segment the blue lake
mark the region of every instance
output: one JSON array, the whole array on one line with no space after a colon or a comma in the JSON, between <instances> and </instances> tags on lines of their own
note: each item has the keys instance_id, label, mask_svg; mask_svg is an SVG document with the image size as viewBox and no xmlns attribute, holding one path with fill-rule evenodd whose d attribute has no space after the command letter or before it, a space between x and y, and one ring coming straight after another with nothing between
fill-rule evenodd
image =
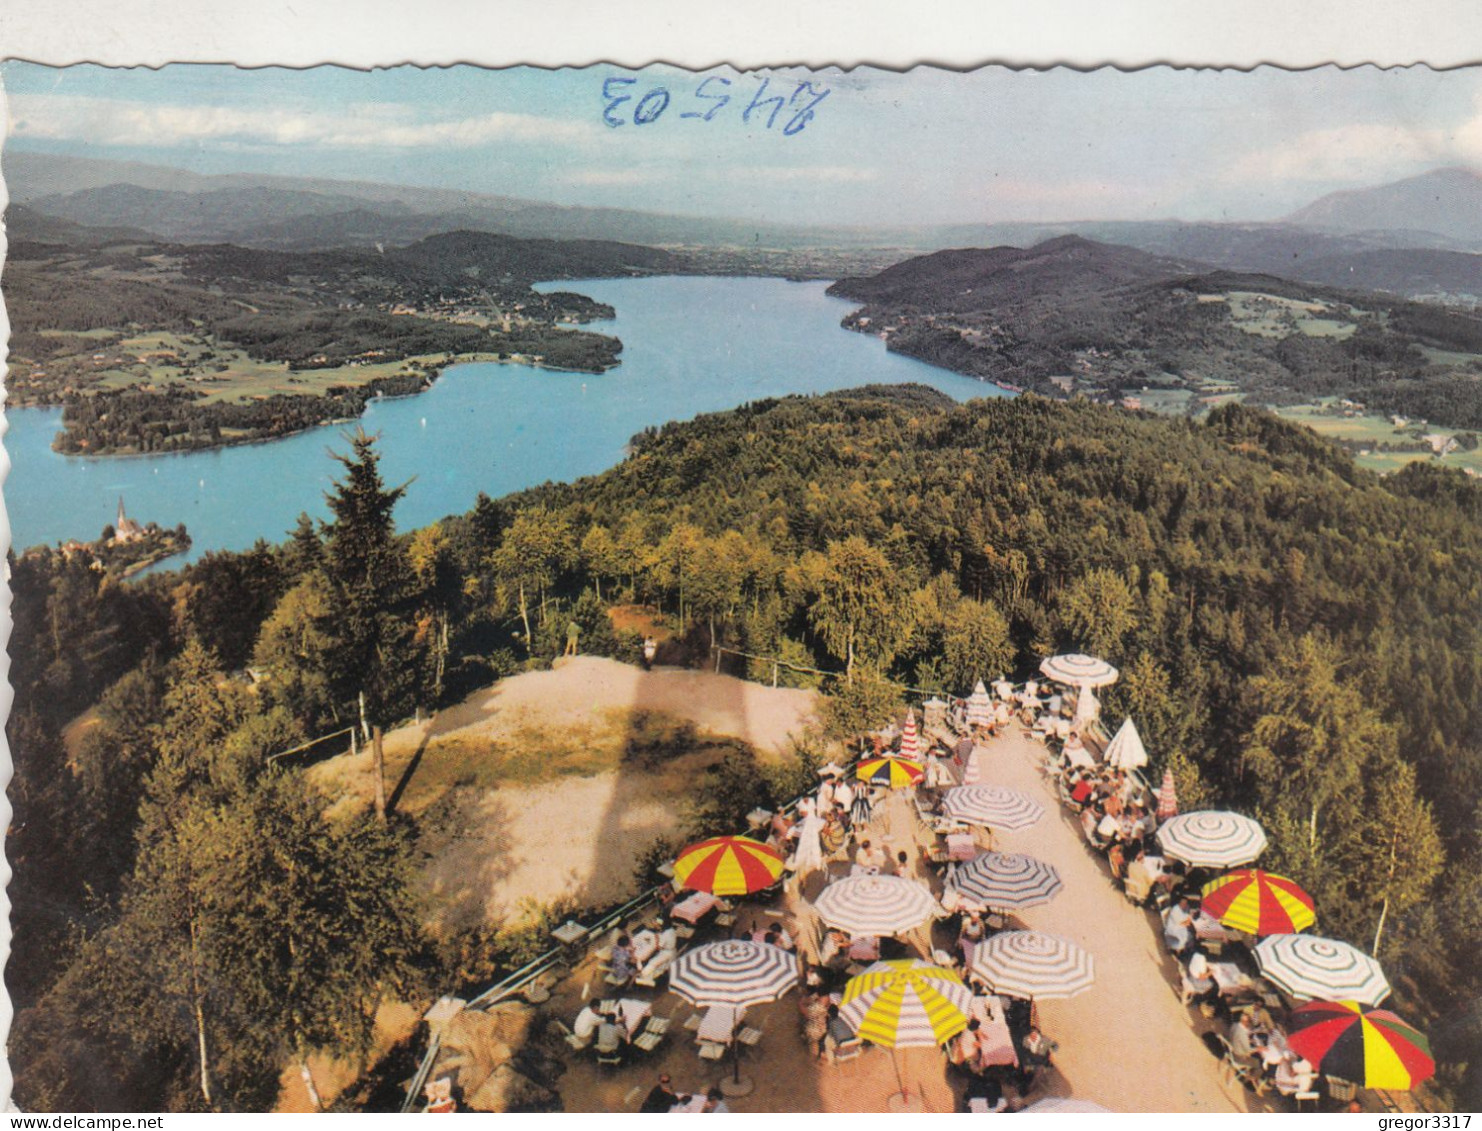
<instances>
[{"instance_id":1,"label":"blue lake","mask_svg":"<svg viewBox=\"0 0 1482 1131\"><path fill-rule=\"evenodd\" d=\"M520 366L477 363L451 367L426 394L374 403L362 417L366 430L381 434L382 470L389 484L412 481L395 515L399 529L411 529L471 508L480 490L494 497L547 481L571 480L603 471L621 460L626 442L643 428L772 396L824 392L872 383L922 382L959 399L1004 395L999 388L887 352L880 340L844 330L838 323L854 304L825 295L826 283L752 278L662 277L566 282L541 288L580 291L615 307L616 319L591 328L622 338L622 365L603 375L557 373ZM11 409L4 443L12 466L3 488L15 547L97 537L124 497L130 517L168 527L184 521L193 539L192 558L210 549L245 549L259 538L282 541L302 511L326 518L325 493L338 469L326 451L346 449L342 427L328 426L276 441L210 451L144 457L65 457L49 449L61 422L61 409Z\"/></svg>"}]
</instances>

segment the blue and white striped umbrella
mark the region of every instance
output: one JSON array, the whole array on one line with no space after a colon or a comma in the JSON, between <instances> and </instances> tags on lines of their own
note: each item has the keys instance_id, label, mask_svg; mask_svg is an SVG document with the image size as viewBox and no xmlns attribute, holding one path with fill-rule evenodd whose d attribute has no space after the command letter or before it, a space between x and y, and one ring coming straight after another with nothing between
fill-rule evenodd
<instances>
[{"instance_id":1,"label":"blue and white striped umbrella","mask_svg":"<svg viewBox=\"0 0 1482 1131\"><path fill-rule=\"evenodd\" d=\"M1105 661L1082 654L1065 654L1048 658L1042 662L1040 669L1043 674L1054 681L1072 686L1093 688L1112 684L1118 679L1119 673L1117 669Z\"/></svg>"},{"instance_id":2,"label":"blue and white striped umbrella","mask_svg":"<svg viewBox=\"0 0 1482 1131\"><path fill-rule=\"evenodd\" d=\"M1051 865L1032 856L988 852L957 868L948 885L968 902L995 909L1021 909L1046 903L1060 891L1063 885L1056 869Z\"/></svg>"},{"instance_id":3,"label":"blue and white striped umbrella","mask_svg":"<svg viewBox=\"0 0 1482 1131\"><path fill-rule=\"evenodd\" d=\"M937 913L938 907L930 892L921 884L908 878L888 875L857 875L837 880L824 889L815 902L815 910L827 925L855 935L893 936L917 927Z\"/></svg>"},{"instance_id":4,"label":"blue and white striped umbrella","mask_svg":"<svg viewBox=\"0 0 1482 1131\"><path fill-rule=\"evenodd\" d=\"M745 940L726 940L698 947L679 955L669 968L669 987L677 994L696 1005L742 1008L774 1001L799 983L798 960L794 954L773 945Z\"/></svg>"},{"instance_id":5,"label":"blue and white striped umbrella","mask_svg":"<svg viewBox=\"0 0 1482 1131\"><path fill-rule=\"evenodd\" d=\"M1267 838L1260 824L1253 819L1234 812L1209 810L1188 813L1170 818L1157 829L1156 838L1166 855L1195 867L1230 868L1249 863L1257 858L1267 846Z\"/></svg>"},{"instance_id":6,"label":"blue and white striped umbrella","mask_svg":"<svg viewBox=\"0 0 1482 1131\"><path fill-rule=\"evenodd\" d=\"M1391 988L1380 964L1374 958L1345 942L1306 934L1276 934L1265 937L1255 948L1255 957L1260 974L1296 998L1357 1002L1364 1005L1377 1005L1390 995Z\"/></svg>"},{"instance_id":7,"label":"blue and white striped umbrella","mask_svg":"<svg viewBox=\"0 0 1482 1131\"><path fill-rule=\"evenodd\" d=\"M1024 828L1034 824L1043 816L1043 806L1024 793L1000 786L984 784L970 784L948 789L943 799L943 809L948 815L970 824L978 824L1009 830Z\"/></svg>"},{"instance_id":8,"label":"blue and white striped umbrella","mask_svg":"<svg viewBox=\"0 0 1482 1131\"><path fill-rule=\"evenodd\" d=\"M1094 985L1094 963L1091 956L1074 943L1061 937L1030 931L1009 931L994 935L974 946L968 972L986 983L996 991L1017 997L1036 999L1073 997Z\"/></svg>"}]
</instances>

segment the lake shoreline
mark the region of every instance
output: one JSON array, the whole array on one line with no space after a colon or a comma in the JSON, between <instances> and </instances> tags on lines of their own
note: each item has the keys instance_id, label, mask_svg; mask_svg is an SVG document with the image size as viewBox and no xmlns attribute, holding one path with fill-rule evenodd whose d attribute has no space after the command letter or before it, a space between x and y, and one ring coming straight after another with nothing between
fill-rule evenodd
<instances>
[{"instance_id":1,"label":"lake shoreline","mask_svg":"<svg viewBox=\"0 0 1482 1131\"><path fill-rule=\"evenodd\" d=\"M475 364L514 365L547 372L601 376L621 366L621 360L600 368L573 368L550 365L543 362L491 354L458 355L446 364L422 374L427 381L422 388L406 393L380 393L366 398L360 414L323 420L285 431L220 439L205 443L184 445L163 451L141 451L133 449L108 447L83 452L61 449L54 438L50 450L69 459L94 460L118 460L194 454L218 450L279 442L329 427L351 425L363 418L365 407L379 401L409 400L429 392L448 369ZM66 406L54 404L13 405L13 412L27 409L54 410ZM314 394L314 399L329 401L328 397ZM620 352L622 347L621 340L614 338ZM65 423L58 436L66 431Z\"/></svg>"}]
</instances>

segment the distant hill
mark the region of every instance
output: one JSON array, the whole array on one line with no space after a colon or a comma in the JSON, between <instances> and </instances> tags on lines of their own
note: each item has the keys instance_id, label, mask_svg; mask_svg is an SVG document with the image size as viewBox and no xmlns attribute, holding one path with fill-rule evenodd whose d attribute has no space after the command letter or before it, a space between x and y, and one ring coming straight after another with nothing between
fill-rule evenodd
<instances>
[{"instance_id":1,"label":"distant hill","mask_svg":"<svg viewBox=\"0 0 1482 1131\"><path fill-rule=\"evenodd\" d=\"M1356 290L1379 291L1406 297L1447 297L1475 302L1482 301L1482 255L1462 252L1424 249L1377 249L1343 255L1317 258L1302 263L1296 271L1304 279Z\"/></svg>"},{"instance_id":2,"label":"distant hill","mask_svg":"<svg viewBox=\"0 0 1482 1131\"><path fill-rule=\"evenodd\" d=\"M870 277L841 279L829 292L864 304L844 319L844 326L881 336L889 349L956 371L1053 395L1070 392L1108 400L1155 390L1169 403L1197 411L1201 399L1239 392L1258 402L1281 404L1405 383L1406 400L1463 423L1482 418L1475 384L1455 384L1453 377L1482 370L1482 318L1441 307L1263 273L1236 271L1063 235L1027 249L1004 247L937 252L900 262ZM1468 255L1436 264L1433 251L1368 253L1327 261L1337 281L1350 282L1360 269L1400 286L1407 254L1416 260L1419 275L1446 269L1460 280L1476 268ZM1445 397L1431 395L1445 383Z\"/></svg>"},{"instance_id":3,"label":"distant hill","mask_svg":"<svg viewBox=\"0 0 1482 1131\"><path fill-rule=\"evenodd\" d=\"M50 216L23 205L11 203L6 209L4 216L7 236L12 245L18 242L29 242L58 245L90 246L108 242L152 239L151 234L140 229L86 226L60 217Z\"/></svg>"},{"instance_id":4,"label":"distant hill","mask_svg":"<svg viewBox=\"0 0 1482 1131\"><path fill-rule=\"evenodd\" d=\"M1127 247L1099 243L1077 236L1062 236L1026 249L1011 247L947 250L907 260L870 278L840 280L828 293L868 303L946 311L982 311L1051 294L1060 302L1082 295L1194 273L1205 265L1171 260Z\"/></svg>"},{"instance_id":5,"label":"distant hill","mask_svg":"<svg viewBox=\"0 0 1482 1131\"><path fill-rule=\"evenodd\" d=\"M1383 230L1435 233L1482 251L1482 171L1452 166L1388 184L1328 194L1285 218L1287 223L1317 228L1362 232Z\"/></svg>"}]
</instances>

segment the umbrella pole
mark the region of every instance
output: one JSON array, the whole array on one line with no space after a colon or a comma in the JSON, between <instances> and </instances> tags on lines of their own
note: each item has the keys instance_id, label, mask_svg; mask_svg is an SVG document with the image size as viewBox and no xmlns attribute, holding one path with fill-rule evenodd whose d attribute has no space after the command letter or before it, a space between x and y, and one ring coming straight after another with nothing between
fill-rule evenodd
<instances>
[{"instance_id":1,"label":"umbrella pole","mask_svg":"<svg viewBox=\"0 0 1482 1131\"><path fill-rule=\"evenodd\" d=\"M905 1112L922 1110L919 1102L913 1103L913 1098L903 1081L898 1062L897 1055L894 1045L891 1049L891 1061L900 1091L889 1098L888 1107L893 1112Z\"/></svg>"},{"instance_id":2,"label":"umbrella pole","mask_svg":"<svg viewBox=\"0 0 1482 1131\"><path fill-rule=\"evenodd\" d=\"M721 1089L727 1096L748 1096L754 1089L756 1083L749 1077L743 1077L740 1072L738 1031L740 1026L739 1009L733 1017L730 1044L730 1050L733 1063L733 1077L721 1080Z\"/></svg>"}]
</instances>

